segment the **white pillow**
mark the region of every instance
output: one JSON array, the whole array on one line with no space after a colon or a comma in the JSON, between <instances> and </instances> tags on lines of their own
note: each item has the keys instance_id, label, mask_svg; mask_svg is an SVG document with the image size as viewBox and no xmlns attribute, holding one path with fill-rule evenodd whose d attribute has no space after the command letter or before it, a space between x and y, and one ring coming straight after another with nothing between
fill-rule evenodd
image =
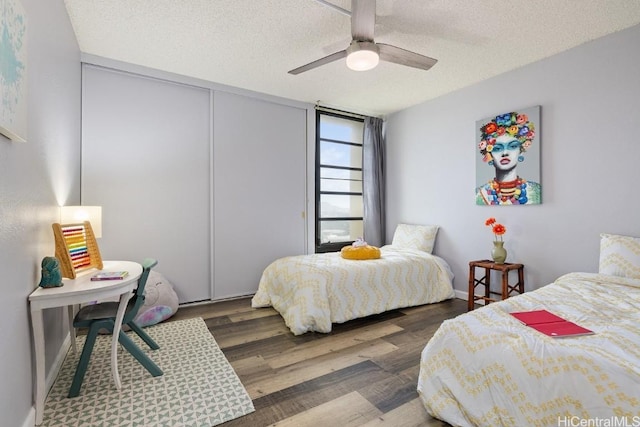
<instances>
[{"instance_id":1,"label":"white pillow","mask_svg":"<svg viewBox=\"0 0 640 427\"><path fill-rule=\"evenodd\" d=\"M440 226L432 225L420 225L398 224L393 237L392 244L394 246L405 248L420 250L428 253L432 252L435 243L437 232Z\"/></svg>"},{"instance_id":2,"label":"white pillow","mask_svg":"<svg viewBox=\"0 0 640 427\"><path fill-rule=\"evenodd\" d=\"M640 279L640 238L620 235L607 234L601 233L599 265L599 273L629 278Z\"/></svg>"}]
</instances>

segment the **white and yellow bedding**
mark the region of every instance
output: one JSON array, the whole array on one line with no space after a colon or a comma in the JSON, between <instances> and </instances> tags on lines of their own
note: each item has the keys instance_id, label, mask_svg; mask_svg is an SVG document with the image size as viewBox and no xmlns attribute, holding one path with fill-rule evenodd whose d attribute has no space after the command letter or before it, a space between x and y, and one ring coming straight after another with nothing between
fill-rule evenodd
<instances>
[{"instance_id":1,"label":"white and yellow bedding","mask_svg":"<svg viewBox=\"0 0 640 427\"><path fill-rule=\"evenodd\" d=\"M422 352L418 392L429 414L456 426L535 426L588 425L575 423L596 419L625 420L630 425L640 425L640 279L592 273L571 273L542 288L473 311L444 322ZM548 337L520 323L508 312L545 309L594 331L594 335L559 338Z\"/></svg>"},{"instance_id":2,"label":"white and yellow bedding","mask_svg":"<svg viewBox=\"0 0 640 427\"><path fill-rule=\"evenodd\" d=\"M293 334L299 335L309 331L330 332L333 323L338 323L398 308L437 302L454 297L450 266L443 259L422 250L388 245L380 248L381 255L380 259L362 260L351 260L342 258L339 252L286 257L275 261L266 268L261 278L258 290L252 300L252 307L274 307L282 316Z\"/></svg>"}]
</instances>

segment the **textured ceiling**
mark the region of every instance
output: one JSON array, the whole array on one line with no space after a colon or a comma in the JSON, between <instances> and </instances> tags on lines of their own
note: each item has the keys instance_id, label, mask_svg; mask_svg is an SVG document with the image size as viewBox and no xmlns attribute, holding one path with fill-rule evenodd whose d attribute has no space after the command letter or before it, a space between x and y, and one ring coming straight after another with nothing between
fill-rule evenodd
<instances>
[{"instance_id":1,"label":"textured ceiling","mask_svg":"<svg viewBox=\"0 0 640 427\"><path fill-rule=\"evenodd\" d=\"M313 0L64 0L82 52L268 94L374 115L384 115L439 96L560 52L602 36L640 23L640 0L378 0L374 41L390 44L440 60L430 71L424 71L383 62L374 70L362 72L348 70L343 59L296 76L290 75L287 71L347 47L350 39L350 17ZM351 10L350 0L328 0L337 6Z\"/></svg>"}]
</instances>

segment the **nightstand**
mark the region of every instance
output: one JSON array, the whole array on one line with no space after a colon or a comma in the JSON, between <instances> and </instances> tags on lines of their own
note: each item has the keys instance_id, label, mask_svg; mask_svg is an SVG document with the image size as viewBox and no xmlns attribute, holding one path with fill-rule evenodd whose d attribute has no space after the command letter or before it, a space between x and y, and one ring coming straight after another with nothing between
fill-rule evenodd
<instances>
[{"instance_id":1,"label":"nightstand","mask_svg":"<svg viewBox=\"0 0 640 427\"><path fill-rule=\"evenodd\" d=\"M497 264L491 260L479 260L470 262L468 298L468 311L474 310L475 301L482 300L487 304L498 300L490 296L494 295L500 296L502 300L508 298L513 292L524 293L524 265L517 263L509 263ZM502 272L501 288L501 292L493 292L490 288L491 270ZM513 285L509 283L509 272L516 269L518 273L518 282ZM484 295L475 295L475 288L479 285L484 285ZM476 280L476 268L480 268L484 269L484 277Z\"/></svg>"}]
</instances>

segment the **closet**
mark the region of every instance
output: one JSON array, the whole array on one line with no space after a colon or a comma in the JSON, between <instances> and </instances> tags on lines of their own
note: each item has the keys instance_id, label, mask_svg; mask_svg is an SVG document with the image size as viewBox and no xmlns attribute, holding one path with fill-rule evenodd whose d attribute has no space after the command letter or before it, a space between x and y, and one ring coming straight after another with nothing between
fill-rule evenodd
<instances>
[{"instance_id":1,"label":"closet","mask_svg":"<svg viewBox=\"0 0 640 427\"><path fill-rule=\"evenodd\" d=\"M262 269L277 257L305 253L307 246L306 196L307 170L307 108L197 84L191 84L85 63L83 69L82 114L81 204L103 206L103 237L98 240L103 259L141 260L146 257L158 258L157 270L173 283L181 303L227 298L256 292Z\"/></svg>"}]
</instances>

